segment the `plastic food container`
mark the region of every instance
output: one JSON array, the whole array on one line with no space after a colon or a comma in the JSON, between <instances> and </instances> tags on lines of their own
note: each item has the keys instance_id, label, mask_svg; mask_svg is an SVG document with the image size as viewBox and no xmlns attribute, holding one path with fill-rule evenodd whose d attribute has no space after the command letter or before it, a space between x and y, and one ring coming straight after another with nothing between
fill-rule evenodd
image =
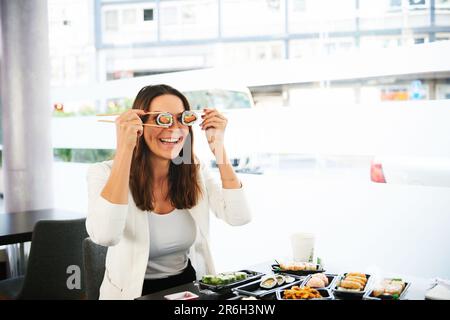
<instances>
[{"instance_id":1,"label":"plastic food container","mask_svg":"<svg viewBox=\"0 0 450 320\"><path fill-rule=\"evenodd\" d=\"M263 273L249 270L240 270L235 272L243 272L247 274L247 278L242 280L235 281L227 284L223 284L217 285L207 284L201 281L202 280L198 281L200 288L205 289L209 289L209 290L217 292L218 291L222 291L231 290L231 289L241 285L255 280L260 278L264 275Z\"/></svg>"},{"instance_id":2,"label":"plastic food container","mask_svg":"<svg viewBox=\"0 0 450 320\"><path fill-rule=\"evenodd\" d=\"M341 280L342 280L346 277L347 273L345 273L337 278L334 283L332 291L336 297L344 299L362 299L367 292L370 286L371 279L371 275L367 274L365 274L367 279L367 282L365 286L362 290L357 291L351 290L347 290L343 288L339 288L338 286Z\"/></svg>"},{"instance_id":3,"label":"plastic food container","mask_svg":"<svg viewBox=\"0 0 450 320\"><path fill-rule=\"evenodd\" d=\"M406 293L409 288L411 283L409 282L403 281L405 282L405 286L404 288L398 297L388 294L383 294L377 297L373 296L374 287L370 290L364 295L364 299L371 300L401 300L405 298ZM387 278L383 280L395 280L392 278Z\"/></svg>"},{"instance_id":4,"label":"plastic food container","mask_svg":"<svg viewBox=\"0 0 450 320\"><path fill-rule=\"evenodd\" d=\"M326 278L327 276L328 281L328 285L323 288L325 289L332 289L336 280L340 277L339 276L335 274L327 274L325 273ZM302 286L307 286L308 281L312 278L312 275L308 275L304 280L302 283ZM323 289L321 288L314 288L317 289Z\"/></svg>"},{"instance_id":5,"label":"plastic food container","mask_svg":"<svg viewBox=\"0 0 450 320\"><path fill-rule=\"evenodd\" d=\"M326 272L320 264L316 264L316 270L299 270L295 271L291 270L285 270L280 268L279 264L274 264L270 267L272 267L272 271L276 273L282 273L300 276L305 276L316 273L321 273Z\"/></svg>"},{"instance_id":6,"label":"plastic food container","mask_svg":"<svg viewBox=\"0 0 450 320\"><path fill-rule=\"evenodd\" d=\"M241 295L246 296L251 296L259 298L273 294L280 289L293 287L291 286L296 285L300 285L302 280L298 279L293 282L286 284L285 282L281 285L277 285L272 288L264 288L260 286L261 280L257 280L243 285L235 288L233 290Z\"/></svg>"},{"instance_id":7,"label":"plastic food container","mask_svg":"<svg viewBox=\"0 0 450 320\"><path fill-rule=\"evenodd\" d=\"M320 294L322 297L323 298L304 299L287 299L283 298L284 290L280 289L276 291L276 294L277 300L290 300L288 301L297 300L333 300L334 298L333 294L330 290L326 289L316 289ZM290 287L286 289L290 289L292 287Z\"/></svg>"}]
</instances>

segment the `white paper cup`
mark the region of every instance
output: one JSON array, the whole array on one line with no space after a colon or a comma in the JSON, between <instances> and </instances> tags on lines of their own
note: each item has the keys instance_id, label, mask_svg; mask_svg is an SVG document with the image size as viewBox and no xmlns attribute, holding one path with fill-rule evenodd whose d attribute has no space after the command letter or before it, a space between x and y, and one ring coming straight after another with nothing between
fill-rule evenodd
<instances>
[{"instance_id":1,"label":"white paper cup","mask_svg":"<svg viewBox=\"0 0 450 320\"><path fill-rule=\"evenodd\" d=\"M314 249L315 239L314 234L310 233L306 233L302 232L303 233L295 233L291 235L291 241L293 257L293 260L299 262L313 262L314 256Z\"/></svg>"}]
</instances>

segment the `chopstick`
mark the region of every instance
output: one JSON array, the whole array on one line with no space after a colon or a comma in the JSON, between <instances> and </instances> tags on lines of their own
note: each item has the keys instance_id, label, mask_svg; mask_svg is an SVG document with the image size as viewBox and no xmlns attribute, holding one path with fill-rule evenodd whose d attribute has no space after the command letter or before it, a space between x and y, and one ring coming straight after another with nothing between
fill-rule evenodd
<instances>
[{"instance_id":1,"label":"chopstick","mask_svg":"<svg viewBox=\"0 0 450 320\"><path fill-rule=\"evenodd\" d=\"M123 114L121 113L112 113L108 114L96 114L96 116L117 116ZM154 112L147 112L143 115L151 114L155 114L166 113L162 111L156 111Z\"/></svg>"},{"instance_id":2,"label":"chopstick","mask_svg":"<svg viewBox=\"0 0 450 320\"><path fill-rule=\"evenodd\" d=\"M104 116L117 116L123 114L121 113L112 113L108 114L97 114L95 115L101 117ZM166 126L164 126L153 124L142 124L143 126L154 127L166 128ZM166 113L163 111L157 111L151 112L149 111L142 115L153 114L157 114ZM115 121L113 120L97 120L97 122L115 123ZM188 110L196 113L200 113L202 111L198 110Z\"/></svg>"},{"instance_id":3,"label":"chopstick","mask_svg":"<svg viewBox=\"0 0 450 320\"><path fill-rule=\"evenodd\" d=\"M108 114L96 114L96 116L117 116L123 114L121 113L112 113ZM142 115L153 114L158 114L165 113L167 112L161 111L153 111L155 112L148 111L150 112L146 112ZM188 110L195 113L200 113L203 111L199 110Z\"/></svg>"},{"instance_id":4,"label":"chopstick","mask_svg":"<svg viewBox=\"0 0 450 320\"><path fill-rule=\"evenodd\" d=\"M142 126L157 127L165 128L167 127L163 126L152 124L142 124ZM97 122L115 123L115 121L113 120L97 120Z\"/></svg>"}]
</instances>

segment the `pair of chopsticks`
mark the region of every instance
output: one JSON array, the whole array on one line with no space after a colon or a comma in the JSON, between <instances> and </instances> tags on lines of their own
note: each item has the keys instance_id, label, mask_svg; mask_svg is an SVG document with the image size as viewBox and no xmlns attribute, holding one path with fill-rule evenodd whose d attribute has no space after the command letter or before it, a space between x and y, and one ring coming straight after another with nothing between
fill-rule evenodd
<instances>
[{"instance_id":1,"label":"pair of chopsticks","mask_svg":"<svg viewBox=\"0 0 450 320\"><path fill-rule=\"evenodd\" d=\"M95 115L101 117L104 116L118 116L122 114L120 113L112 113L108 114L97 114ZM143 126L154 127L160 127L164 128L166 127L154 124L142 124ZM165 112L160 111L156 111L154 112L147 112L144 114L142 115L155 114L160 114ZM97 120L98 122L115 123L115 121L113 120Z\"/></svg>"},{"instance_id":2,"label":"pair of chopsticks","mask_svg":"<svg viewBox=\"0 0 450 320\"><path fill-rule=\"evenodd\" d=\"M97 114L95 115L101 117L104 116L118 116L122 114L120 113L112 113L108 114ZM159 125L153 124L142 124L143 126L154 127L165 128L167 127ZM146 112L142 115L157 114L165 113L166 112L160 111L149 112L151 111L147 112ZM113 120L97 120L98 122L115 123L115 121ZM196 113L200 113L202 111L194 110L189 110Z\"/></svg>"}]
</instances>

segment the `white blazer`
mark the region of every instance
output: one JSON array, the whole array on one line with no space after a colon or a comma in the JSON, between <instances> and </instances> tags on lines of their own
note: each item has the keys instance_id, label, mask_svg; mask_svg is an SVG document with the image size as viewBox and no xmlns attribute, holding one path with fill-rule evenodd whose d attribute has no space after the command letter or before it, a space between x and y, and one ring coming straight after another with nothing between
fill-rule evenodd
<instances>
[{"instance_id":1,"label":"white blazer","mask_svg":"<svg viewBox=\"0 0 450 320\"><path fill-rule=\"evenodd\" d=\"M91 165L88 170L87 178L88 186L88 212L86 222L87 231L92 240L97 244L109 247L106 258L105 274L100 290L100 299L133 299L141 296L149 255L150 242L149 238L148 217L146 212L137 208L130 191L128 204L114 204L106 200L100 195L109 177L113 161L106 161ZM199 179L203 194L197 205L188 210L197 225L197 237L189 253L189 257L197 273L197 279L206 274L214 274L215 270L209 245L209 214L210 208L217 217L234 226L243 225L251 221L251 215L243 187L239 189L223 189L210 174L206 166L201 164Z\"/></svg>"}]
</instances>

